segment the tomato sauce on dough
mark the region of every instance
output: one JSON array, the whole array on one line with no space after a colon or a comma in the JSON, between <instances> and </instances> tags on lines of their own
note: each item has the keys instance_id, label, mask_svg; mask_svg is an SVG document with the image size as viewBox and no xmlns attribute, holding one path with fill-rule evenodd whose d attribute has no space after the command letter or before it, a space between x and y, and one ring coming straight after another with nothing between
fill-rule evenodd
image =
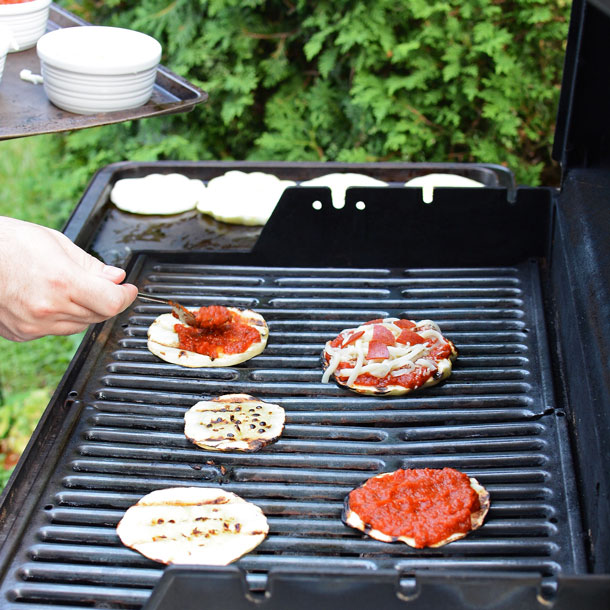
<instances>
[{"instance_id":1,"label":"tomato sauce on dough","mask_svg":"<svg viewBox=\"0 0 610 610\"><path fill-rule=\"evenodd\" d=\"M200 308L197 313L197 327L176 324L174 330L178 335L180 349L206 355L213 359L222 354L232 354L245 352L252 344L260 340L260 333L249 325L241 322L239 315L225 307L217 305Z\"/></svg>"},{"instance_id":2,"label":"tomato sauce on dough","mask_svg":"<svg viewBox=\"0 0 610 610\"><path fill-rule=\"evenodd\" d=\"M416 548L421 548L441 542L456 533L465 533L471 530L471 514L480 509L478 493L471 487L468 475L451 468L435 469L402 469L385 475L373 477L349 494L349 508L356 513L368 528L374 529L394 538L407 537L414 539Z\"/></svg>"}]
</instances>

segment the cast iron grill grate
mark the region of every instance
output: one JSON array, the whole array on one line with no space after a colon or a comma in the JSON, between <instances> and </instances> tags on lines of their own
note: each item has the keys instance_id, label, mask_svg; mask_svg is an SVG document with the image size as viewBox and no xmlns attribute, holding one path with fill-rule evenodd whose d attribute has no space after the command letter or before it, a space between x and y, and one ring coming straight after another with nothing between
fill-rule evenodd
<instances>
[{"instance_id":1,"label":"cast iron grill grate","mask_svg":"<svg viewBox=\"0 0 610 610\"><path fill-rule=\"evenodd\" d=\"M152 489L184 485L220 485L259 505L270 519L270 535L257 549L240 560L253 590L264 587L267 571L275 567L306 568L395 569L407 575L421 569L533 572L550 581L559 574L584 571L583 551L574 526L579 515L568 503L572 483L564 420L554 407L536 263L504 268L450 269L345 269L285 268L167 263L162 256L142 256L132 279L140 289L194 306L216 303L252 308L267 318L271 336L263 354L241 365L220 369L187 369L161 362L146 350L146 329L164 306L136 303L129 312L106 324L97 341L105 342L100 352L81 355L78 397L84 408L69 439L3 587L6 608L78 607L139 608L146 602L163 568L121 545L113 529L125 510ZM370 476L400 467L455 467L477 478L491 492L492 504L484 528L442 549L415 550L400 544L389 545L368 538L340 523L344 495ZM370 319L389 316L434 319L459 348L453 375L443 384L406 397L382 398L360 396L321 381L320 354L324 342L344 328ZM186 441L182 429L183 413L199 399L239 391L283 405L288 415L284 433L277 443L255 454L205 452Z\"/></svg>"}]
</instances>

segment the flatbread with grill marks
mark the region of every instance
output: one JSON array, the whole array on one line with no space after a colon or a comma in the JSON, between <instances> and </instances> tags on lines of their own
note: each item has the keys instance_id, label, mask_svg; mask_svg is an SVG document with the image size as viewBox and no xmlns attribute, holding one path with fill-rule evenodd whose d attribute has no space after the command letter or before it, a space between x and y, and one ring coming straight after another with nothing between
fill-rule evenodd
<instances>
[{"instance_id":1,"label":"flatbread with grill marks","mask_svg":"<svg viewBox=\"0 0 610 610\"><path fill-rule=\"evenodd\" d=\"M282 432L285 419L284 409L278 405L264 402L246 394L228 394L206 401L199 401L185 413L185 436L193 443L206 450L229 451L243 451L250 452L259 450L278 439Z\"/></svg>"},{"instance_id":2,"label":"flatbread with grill marks","mask_svg":"<svg viewBox=\"0 0 610 610\"><path fill-rule=\"evenodd\" d=\"M265 348L269 333L267 323L261 315L251 310L231 307L225 309L241 323L249 326L258 332L258 338L246 350L234 352L221 350L217 355L213 356L185 349L180 346L179 336L176 330L176 325L182 325L171 313L162 314L155 319L148 330L147 348L151 352L166 362L192 368L207 367L220 367L233 366L248 360L261 353ZM197 313L200 309L194 308L189 308L193 313Z\"/></svg>"},{"instance_id":3,"label":"flatbread with grill marks","mask_svg":"<svg viewBox=\"0 0 610 610\"><path fill-rule=\"evenodd\" d=\"M118 525L116 531L122 543L154 561L170 564L227 565L252 550L263 541L269 530L267 520L260 508L235 494L218 488L194 487L177 487L152 491L127 510Z\"/></svg>"},{"instance_id":4,"label":"flatbread with grill marks","mask_svg":"<svg viewBox=\"0 0 610 610\"><path fill-rule=\"evenodd\" d=\"M322 353L322 363L324 370L321 382L326 383L332 378L340 385L358 393L372 395L402 395L417 389L432 386L444 380L451 374L453 361L458 357L455 345L442 335L437 324L430 320L416 321L396 318L384 318L369 321L355 328L345 329L334 339L326 343Z\"/></svg>"}]
</instances>

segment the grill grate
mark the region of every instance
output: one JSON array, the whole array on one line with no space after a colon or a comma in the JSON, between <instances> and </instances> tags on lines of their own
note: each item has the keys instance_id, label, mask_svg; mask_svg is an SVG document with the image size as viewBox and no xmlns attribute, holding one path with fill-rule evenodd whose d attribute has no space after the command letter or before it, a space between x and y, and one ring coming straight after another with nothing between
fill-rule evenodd
<instances>
[{"instance_id":1,"label":"grill grate","mask_svg":"<svg viewBox=\"0 0 610 610\"><path fill-rule=\"evenodd\" d=\"M270 519L269 538L240 561L252 589L264 588L267 571L274 567L303 568L395 569L407 575L421 569L441 569L531 572L551 581L560 574L584 572L584 556L578 536L576 507L567 505L573 478L564 419L554 406L536 263L504 268L464 269L345 269L285 268L167 263L161 255L141 255L130 280L144 290L194 306L216 303L252 308L267 318L271 336L263 354L239 366L220 369L187 369L161 362L146 350L146 328L164 307L137 302L131 310L105 325L97 340L103 347L83 356L75 389L82 404L81 415L47 484L5 581L2 607L38 609L87 607L140 608L163 572L161 566L122 546L113 530L125 509L153 489L182 485L220 485L259 505ZM484 527L447 547L421 550L378 542L342 525L339 518L345 494L372 475L402 467L437 467L452 466L474 476L491 491L492 505ZM406 397L364 397L321 382L320 352L325 341L343 329L385 315L435 319L460 352L452 375L445 383ZM205 452L184 439L183 413L199 399L231 392L243 392L280 403L287 411L286 429L278 442L255 454Z\"/></svg>"}]
</instances>

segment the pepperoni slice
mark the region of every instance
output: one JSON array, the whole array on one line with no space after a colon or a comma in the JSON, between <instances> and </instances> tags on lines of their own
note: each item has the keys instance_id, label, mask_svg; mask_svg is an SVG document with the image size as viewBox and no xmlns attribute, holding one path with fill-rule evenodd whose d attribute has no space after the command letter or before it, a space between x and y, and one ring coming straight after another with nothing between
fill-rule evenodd
<instances>
[{"instance_id":1,"label":"pepperoni slice","mask_svg":"<svg viewBox=\"0 0 610 610\"><path fill-rule=\"evenodd\" d=\"M381 342L387 345L395 345L396 340L394 335L389 329L382 325L378 324L373 327L373 335L372 340Z\"/></svg>"},{"instance_id":2,"label":"pepperoni slice","mask_svg":"<svg viewBox=\"0 0 610 610\"><path fill-rule=\"evenodd\" d=\"M416 325L413 321L406 319L400 319L393 322L395 325L401 328L412 329L416 327Z\"/></svg>"},{"instance_id":3,"label":"pepperoni slice","mask_svg":"<svg viewBox=\"0 0 610 610\"><path fill-rule=\"evenodd\" d=\"M363 335L365 331L360 331L352 333L342 344L341 347L343 348L350 344L354 342Z\"/></svg>"},{"instance_id":4,"label":"pepperoni slice","mask_svg":"<svg viewBox=\"0 0 610 610\"><path fill-rule=\"evenodd\" d=\"M366 358L370 360L380 359L384 359L389 358L389 351L387 345L381 341L371 340L369 344Z\"/></svg>"},{"instance_id":5,"label":"pepperoni slice","mask_svg":"<svg viewBox=\"0 0 610 610\"><path fill-rule=\"evenodd\" d=\"M417 333L410 330L404 327L400 334L396 339L397 343L408 344L412 345L426 343L426 339L422 337Z\"/></svg>"}]
</instances>

